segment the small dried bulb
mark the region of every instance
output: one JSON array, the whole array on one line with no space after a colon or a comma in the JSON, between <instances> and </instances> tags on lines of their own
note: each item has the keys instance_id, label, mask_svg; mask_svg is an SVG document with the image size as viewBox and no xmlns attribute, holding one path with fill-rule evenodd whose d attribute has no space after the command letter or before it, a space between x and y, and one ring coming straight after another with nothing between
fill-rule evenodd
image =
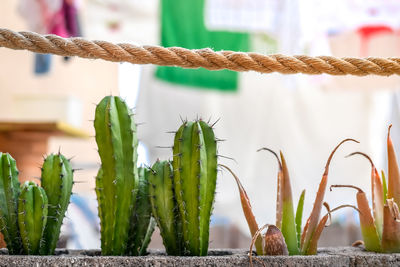
<instances>
[{"instance_id":1,"label":"small dried bulb","mask_svg":"<svg viewBox=\"0 0 400 267\"><path fill-rule=\"evenodd\" d=\"M269 225L267 229L267 231L264 237L264 255L276 256L279 255L288 255L288 251L287 246L285 242L285 240L281 232L277 227L273 225Z\"/></svg>"}]
</instances>

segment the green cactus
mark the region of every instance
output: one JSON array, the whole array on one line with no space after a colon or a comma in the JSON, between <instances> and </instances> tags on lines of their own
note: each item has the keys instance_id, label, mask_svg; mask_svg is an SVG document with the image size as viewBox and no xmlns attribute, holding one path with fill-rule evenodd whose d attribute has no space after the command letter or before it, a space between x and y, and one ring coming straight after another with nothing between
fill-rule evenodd
<instances>
[{"instance_id":1,"label":"green cactus","mask_svg":"<svg viewBox=\"0 0 400 267\"><path fill-rule=\"evenodd\" d=\"M10 255L20 254L45 255L49 255L53 254L59 237L61 224L68 206L72 188L73 180L73 171L68 160L62 154L48 156L45 160L42 168L41 187L32 182L26 182L21 188L18 179L18 172L15 161L9 154L0 152L0 226Z\"/></svg>"},{"instance_id":2,"label":"green cactus","mask_svg":"<svg viewBox=\"0 0 400 267\"><path fill-rule=\"evenodd\" d=\"M213 130L209 125L201 120L191 122L184 122L175 135L173 150L173 162L175 195L182 224L183 238L185 254L196 256L202 256L207 255L209 242L209 226L215 192L217 173L217 142L214 135Z\"/></svg>"},{"instance_id":3,"label":"green cactus","mask_svg":"<svg viewBox=\"0 0 400 267\"><path fill-rule=\"evenodd\" d=\"M133 221L129 236L128 244L129 250L128 254L134 256L141 256L146 254L146 251L151 239L151 237L154 231L156 222L152 216L151 209L151 205L149 199L149 175L150 169L143 167L138 167L139 181L139 188L137 193L136 202L135 208L133 212Z\"/></svg>"},{"instance_id":4,"label":"green cactus","mask_svg":"<svg viewBox=\"0 0 400 267\"><path fill-rule=\"evenodd\" d=\"M22 187L18 203L18 223L25 254L38 255L40 247L43 240L42 236L46 225L48 212L48 203L47 196L43 188L40 187L33 182L26 182Z\"/></svg>"},{"instance_id":5,"label":"green cactus","mask_svg":"<svg viewBox=\"0 0 400 267\"><path fill-rule=\"evenodd\" d=\"M2 232L10 254L20 254L22 251L22 243L18 228L17 217L17 202L20 191L20 185L18 179L18 175L19 173L17 169L15 160L7 153L0 153L0 227Z\"/></svg>"},{"instance_id":6,"label":"green cactus","mask_svg":"<svg viewBox=\"0 0 400 267\"><path fill-rule=\"evenodd\" d=\"M101 222L101 243L103 255L144 255L154 227L154 222L149 216L150 208L148 203L149 199L146 195L148 191L146 177L145 172L140 180L137 165L137 149L138 143L136 135L136 126L132 114L124 101L120 97L108 96L103 98L96 108L94 124L96 132L96 140L101 161L101 167L96 179L96 192L99 205L99 215Z\"/></svg>"},{"instance_id":7,"label":"green cactus","mask_svg":"<svg viewBox=\"0 0 400 267\"><path fill-rule=\"evenodd\" d=\"M47 194L48 202L48 220L43 235L43 245L40 249L42 255L52 255L54 253L60 233L60 229L67 209L70 201L70 197L72 193L73 179L73 170L69 161L69 160L59 153L49 155L44 161L42 168L41 185Z\"/></svg>"},{"instance_id":8,"label":"green cactus","mask_svg":"<svg viewBox=\"0 0 400 267\"><path fill-rule=\"evenodd\" d=\"M149 176L149 181L150 185L149 192L150 200L152 207L153 216L155 217L168 255L184 255L184 249L182 237L182 225L176 200L174 190L172 164L168 161L157 161L152 167Z\"/></svg>"}]
</instances>

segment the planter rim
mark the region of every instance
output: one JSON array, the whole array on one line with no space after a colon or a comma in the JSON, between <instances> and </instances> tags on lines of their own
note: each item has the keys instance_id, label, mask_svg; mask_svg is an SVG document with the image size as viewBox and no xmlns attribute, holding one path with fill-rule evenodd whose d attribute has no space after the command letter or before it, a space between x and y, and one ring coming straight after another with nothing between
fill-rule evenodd
<instances>
[{"instance_id":1,"label":"planter rim","mask_svg":"<svg viewBox=\"0 0 400 267\"><path fill-rule=\"evenodd\" d=\"M143 266L243 266L249 266L248 250L244 249L213 249L209 251L209 256L200 257L186 256L166 256L164 250L149 250L149 255L136 257L120 256L100 256L100 250L72 250L60 249L56 251L56 255L52 256L8 255L6 249L0 249L0 266L75 266L130 266L134 265ZM257 259L262 260L266 265L289 266L362 266L368 265L379 266L400 266L400 253L384 254L371 252L367 252L361 248L347 247L330 247L328 248L318 248L318 255L306 256L257 256ZM254 261L255 266L261 265Z\"/></svg>"}]
</instances>

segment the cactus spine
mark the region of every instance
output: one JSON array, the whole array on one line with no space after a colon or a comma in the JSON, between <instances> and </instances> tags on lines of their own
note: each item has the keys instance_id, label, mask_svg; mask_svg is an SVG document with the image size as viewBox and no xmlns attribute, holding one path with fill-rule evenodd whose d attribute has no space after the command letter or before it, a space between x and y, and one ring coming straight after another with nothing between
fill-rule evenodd
<instances>
[{"instance_id":1,"label":"cactus spine","mask_svg":"<svg viewBox=\"0 0 400 267\"><path fill-rule=\"evenodd\" d=\"M59 153L49 155L44 161L42 168L41 185L47 194L48 202L48 220L43 234L44 242L43 246L41 248L41 254L53 255L54 253L60 233L60 229L68 206L70 201L70 197L72 193L73 179L73 170L69 161L69 160Z\"/></svg>"},{"instance_id":2,"label":"cactus spine","mask_svg":"<svg viewBox=\"0 0 400 267\"><path fill-rule=\"evenodd\" d=\"M138 167L139 181L139 186L136 199L136 203L135 208L133 212L133 221L132 226L130 230L128 246L129 244L129 250L128 254L134 256L138 256L145 255L148 246L150 242L152 233L154 232L155 226L155 221L151 214L151 205L149 199L149 184L148 180L149 176L149 169L144 167Z\"/></svg>"},{"instance_id":3,"label":"cactus spine","mask_svg":"<svg viewBox=\"0 0 400 267\"><path fill-rule=\"evenodd\" d=\"M43 188L40 187L33 182L25 182L20 193L18 204L18 221L20 232L25 254L31 254L35 255L39 254L40 247L43 240L42 237L47 220L48 210L48 202L46 194Z\"/></svg>"},{"instance_id":4,"label":"cactus spine","mask_svg":"<svg viewBox=\"0 0 400 267\"><path fill-rule=\"evenodd\" d=\"M212 129L209 125L201 120L193 122L184 122L175 135L173 150L173 162L175 195L182 224L183 238L185 254L202 256L207 255L209 238L209 226L215 192L217 173L217 143Z\"/></svg>"},{"instance_id":5,"label":"cactus spine","mask_svg":"<svg viewBox=\"0 0 400 267\"><path fill-rule=\"evenodd\" d=\"M20 185L18 179L18 175L19 173L17 169L15 160L7 153L0 153L0 227L2 232L10 254L18 254L22 252L22 244L19 232L17 220L17 201L20 191Z\"/></svg>"},{"instance_id":6,"label":"cactus spine","mask_svg":"<svg viewBox=\"0 0 400 267\"><path fill-rule=\"evenodd\" d=\"M153 216L155 217L168 255L184 255L184 248L182 240L182 225L176 200L174 189L172 165L169 161L157 161L152 167L149 176L149 181L150 185L149 192L150 200L152 207Z\"/></svg>"},{"instance_id":7,"label":"cactus spine","mask_svg":"<svg viewBox=\"0 0 400 267\"><path fill-rule=\"evenodd\" d=\"M140 255L144 254L154 227L154 222L149 218L150 209L147 194L147 174L143 173L142 179L139 178L137 163L137 147L136 126L132 115L125 102L118 97L108 96L103 98L96 108L94 124L96 132L96 140L101 161L101 167L96 179L96 190L99 206L99 216L101 220L101 242L103 255Z\"/></svg>"}]
</instances>

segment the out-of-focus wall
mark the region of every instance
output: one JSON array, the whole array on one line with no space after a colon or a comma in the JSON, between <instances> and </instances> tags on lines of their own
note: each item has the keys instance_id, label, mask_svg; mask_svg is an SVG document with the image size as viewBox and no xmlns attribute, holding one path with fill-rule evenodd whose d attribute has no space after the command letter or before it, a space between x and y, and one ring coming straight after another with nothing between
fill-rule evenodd
<instances>
[{"instance_id":1,"label":"out-of-focus wall","mask_svg":"<svg viewBox=\"0 0 400 267\"><path fill-rule=\"evenodd\" d=\"M50 74L39 76L34 75L34 53L0 48L0 120L14 120L18 113L15 109L15 98L23 96L41 96L49 98L75 97L82 103L81 123L81 128L94 136L93 123L89 120L93 120L95 107L93 103L97 103L102 97L111 93L118 94L118 64L99 60L92 60L73 58L65 63L62 57L53 56ZM93 138L87 140L55 137L50 139L49 153L58 151L59 146L64 154L70 157L74 156L73 163L79 168L85 169L76 173L75 180L80 181L88 181L88 183L76 183L74 191L94 194L93 190L94 186L94 177L97 171L98 156L96 150L96 145ZM0 11L0 26L17 31L29 30L25 22L17 12L17 1L2 1ZM44 109L43 113L51 113L56 111Z\"/></svg>"}]
</instances>

